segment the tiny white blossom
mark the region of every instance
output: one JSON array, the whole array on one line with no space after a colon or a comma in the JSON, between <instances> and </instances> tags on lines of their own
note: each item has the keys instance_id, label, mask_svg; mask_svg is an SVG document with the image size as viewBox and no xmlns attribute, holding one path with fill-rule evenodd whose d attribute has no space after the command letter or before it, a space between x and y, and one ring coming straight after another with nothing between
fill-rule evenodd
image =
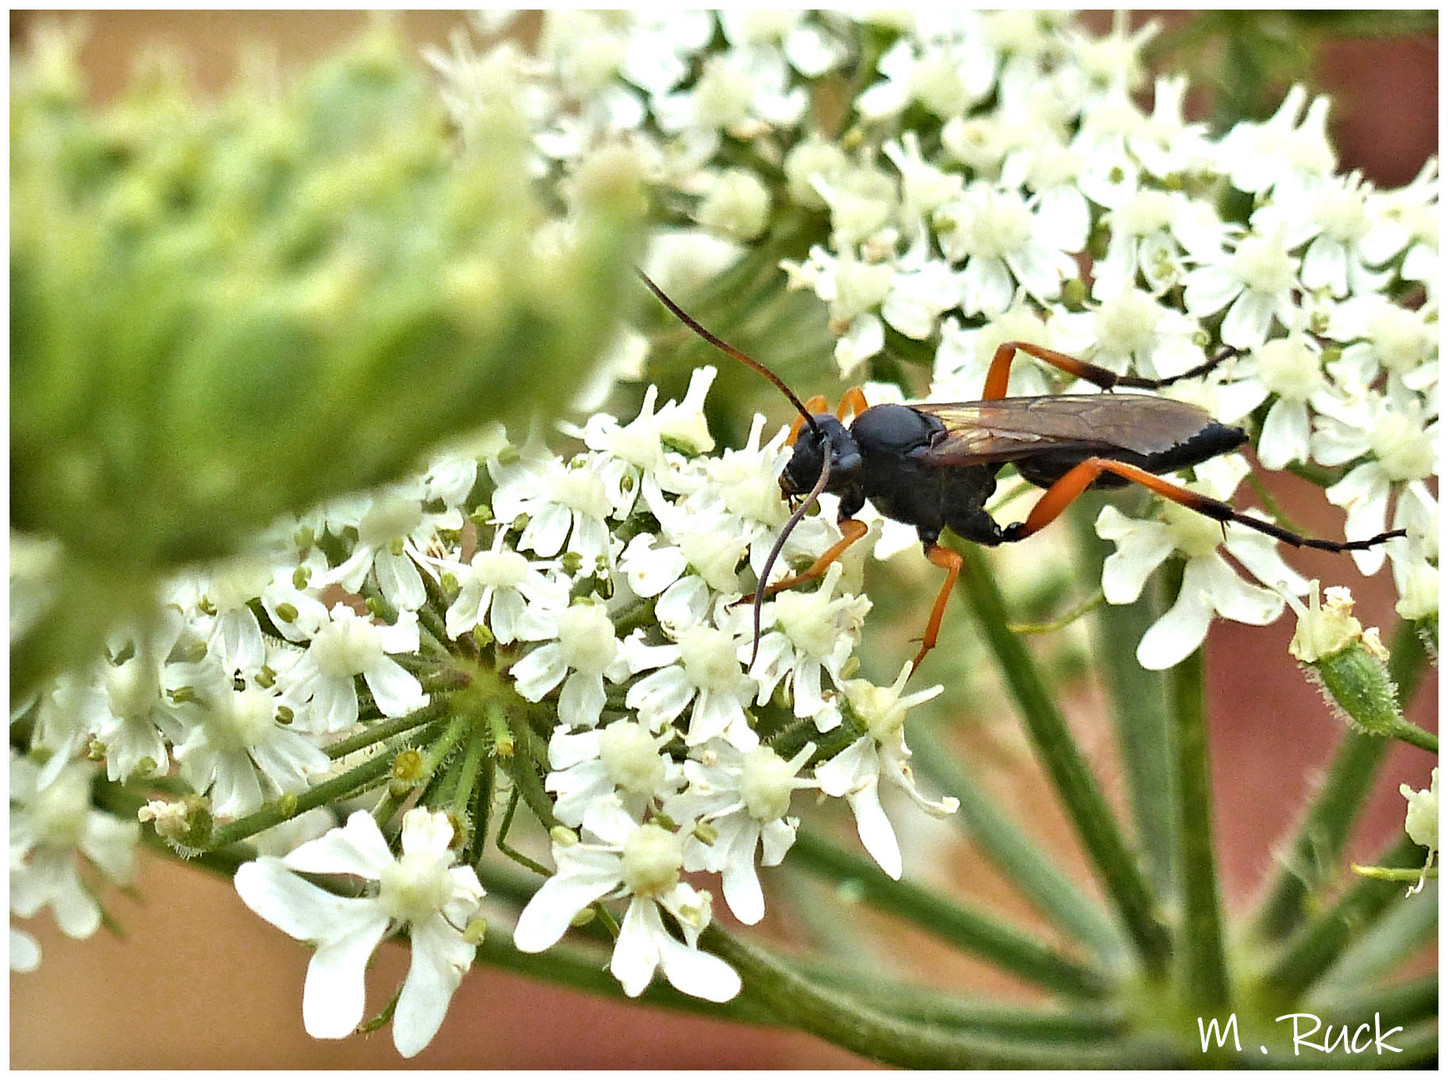
<instances>
[{"instance_id":1,"label":"tiny white blossom","mask_svg":"<svg viewBox=\"0 0 1448 1080\"><path fill-rule=\"evenodd\" d=\"M467 934L484 892L472 867L454 867L453 827L446 815L417 808L403 816L400 857L392 854L375 821L365 811L356 811L343 826L297 848L283 858L264 856L239 868L233 881L241 898L257 915L317 949L308 967L303 999L304 1026L313 1038L344 1038L363 1020L365 1005L364 972L379 942L406 926L413 958L392 1021L394 1044L404 1057L413 1057L432 1040L443 1020L452 995L473 960L476 946ZM332 874L354 876L371 885L372 895L347 897L328 892L299 875Z\"/></svg>"},{"instance_id":2,"label":"tiny white blossom","mask_svg":"<svg viewBox=\"0 0 1448 1080\"><path fill-rule=\"evenodd\" d=\"M697 827L685 845L684 868L691 871L705 870L721 874L725 901L737 919L749 926L759 922L764 913L764 899L755 864L756 856L761 867L778 865L794 842L798 820L787 815L793 790L817 786L817 782L797 776L815 750L814 743L808 743L788 761L780 757L772 748L761 746L746 752L727 742L716 740L698 749L699 759L686 761L683 767L688 780L688 789L664 802L664 812L674 819L707 823L713 835L709 843L701 841Z\"/></svg>"},{"instance_id":3,"label":"tiny white blossom","mask_svg":"<svg viewBox=\"0 0 1448 1080\"><path fill-rule=\"evenodd\" d=\"M1311 450L1311 411L1331 408L1335 394L1324 370L1320 346L1312 336L1295 332L1286 337L1269 339L1232 363L1232 382L1219 399L1218 418L1227 424L1238 421L1271 397L1272 401L1262 424L1257 450L1259 460L1268 469L1281 469L1293 461L1308 461Z\"/></svg>"},{"instance_id":4,"label":"tiny white blossom","mask_svg":"<svg viewBox=\"0 0 1448 1080\"><path fill-rule=\"evenodd\" d=\"M1223 343L1241 348L1252 348L1265 342L1274 319L1283 326L1293 325L1293 291L1298 288L1298 260L1290 252L1279 235L1260 235L1250 233L1240 237L1232 251L1198 256L1201 264L1186 273L1184 300L1186 312L1194 318L1203 319L1227 308L1220 334Z\"/></svg>"},{"instance_id":5,"label":"tiny white blossom","mask_svg":"<svg viewBox=\"0 0 1448 1080\"><path fill-rule=\"evenodd\" d=\"M658 655L673 659L630 687L624 704L638 711L640 718L655 729L674 720L692 704L686 743L693 747L720 736L744 751L758 746L758 737L749 726L744 706L757 690L752 680L742 671L738 654L744 646L731 633L709 626L697 625L681 628L674 644Z\"/></svg>"},{"instance_id":6,"label":"tiny white blossom","mask_svg":"<svg viewBox=\"0 0 1448 1080\"><path fill-rule=\"evenodd\" d=\"M953 264L963 264L961 283L961 309L966 315L1002 310L1010 305L1017 283L1042 304L1059 297L1061 282L1076 275L1076 266L1070 255L1073 239L1053 233L1051 220L1042 214L1039 198L1027 202L1017 192L979 181L966 189L960 197L936 210L932 220L943 252Z\"/></svg>"},{"instance_id":7,"label":"tiny white blossom","mask_svg":"<svg viewBox=\"0 0 1448 1080\"><path fill-rule=\"evenodd\" d=\"M1216 147L1218 168L1238 190L1258 194L1274 192L1278 199L1294 198L1332 172L1336 164L1336 156L1328 140L1326 127L1330 101L1324 96L1316 97L1303 114L1308 91L1300 85L1293 85L1272 117L1264 122L1240 121L1222 138Z\"/></svg>"},{"instance_id":8,"label":"tiny white blossom","mask_svg":"<svg viewBox=\"0 0 1448 1080\"><path fill-rule=\"evenodd\" d=\"M486 624L498 642L508 644L518 638L530 611L561 609L567 605L568 583L543 572L552 568L549 562L535 563L507 546L507 530L499 526L489 549L476 552L467 567L452 566L460 585L458 594L445 613L445 630L454 640L479 625Z\"/></svg>"},{"instance_id":9,"label":"tiny white blossom","mask_svg":"<svg viewBox=\"0 0 1448 1080\"><path fill-rule=\"evenodd\" d=\"M539 701L562 682L558 707L560 720L573 727L593 727L598 721L605 702L604 678L617 683L629 674L629 663L605 609L601 605L582 603L559 611L546 613L537 620L536 636L550 639L530 652L511 667L508 672L516 681L517 691L530 701Z\"/></svg>"},{"instance_id":10,"label":"tiny white blossom","mask_svg":"<svg viewBox=\"0 0 1448 1080\"><path fill-rule=\"evenodd\" d=\"M887 875L898 880L903 872L903 862L895 831L880 803L879 784L885 779L904 790L919 807L936 817L954 813L960 804L952 797L931 801L918 790L909 765L910 752L903 739L903 724L907 710L942 693L944 688L939 685L907 695L902 693L913 666L907 663L891 687L879 687L866 680L847 680L843 686L845 696L866 733L847 748L815 767L815 776L824 794L846 798L855 816L861 843Z\"/></svg>"},{"instance_id":11,"label":"tiny white blossom","mask_svg":"<svg viewBox=\"0 0 1448 1080\"><path fill-rule=\"evenodd\" d=\"M590 827L593 808L602 800L613 795L635 819L641 820L646 810L673 793L683 782L683 768L663 750L675 736L671 727L656 735L646 723L619 719L605 727L575 732L565 724L556 728L549 742L549 772L544 788L556 794L554 813L565 825Z\"/></svg>"},{"instance_id":12,"label":"tiny white blossom","mask_svg":"<svg viewBox=\"0 0 1448 1080\"><path fill-rule=\"evenodd\" d=\"M1132 520L1110 505L1103 509L1096 522L1097 535L1117 543L1117 550L1104 561L1102 585L1108 603L1134 602L1150 574L1176 551L1186 557L1181 589L1174 605L1144 634L1135 654L1145 669L1171 668L1202 645L1213 615L1253 625L1266 625L1280 616L1285 604L1278 587L1299 595L1308 591L1307 582L1283 561L1270 537L1238 525L1227 526L1225 541L1220 523L1170 501L1163 508L1161 521ZM1249 468L1237 454L1197 466L1199 481L1191 487L1214 498L1227 499ZM1243 581L1217 551L1223 547L1256 578L1272 585L1271 589Z\"/></svg>"},{"instance_id":13,"label":"tiny white blossom","mask_svg":"<svg viewBox=\"0 0 1448 1080\"><path fill-rule=\"evenodd\" d=\"M760 640L757 655L749 672L759 684L758 704L766 703L781 680L788 679L797 717L814 717L825 708L821 675L826 671L838 685L844 663L853 651L863 620L872 603L865 596L835 595L845 568L837 561L829 567L820 586L812 592L791 590L780 593L765 607L767 628Z\"/></svg>"},{"instance_id":14,"label":"tiny white blossom","mask_svg":"<svg viewBox=\"0 0 1448 1080\"><path fill-rule=\"evenodd\" d=\"M279 698L273 693L254 686L239 690L230 685L230 678L218 677L204 691L203 705L190 729L174 748L181 776L199 793L210 792L214 813L219 817L239 817L257 809L276 793L301 794L308 789L311 777L327 772L331 764L329 756L299 732L278 721Z\"/></svg>"},{"instance_id":15,"label":"tiny white blossom","mask_svg":"<svg viewBox=\"0 0 1448 1080\"><path fill-rule=\"evenodd\" d=\"M345 604L338 603L330 610L330 622L318 630L302 656L284 678L284 698L311 706L298 712L297 726L302 730L328 733L345 731L357 723L359 708L355 678L361 674L383 716L400 716L426 705L428 700L417 678L386 654L391 653L415 653L420 646L416 614L402 610L395 625L380 625L360 616Z\"/></svg>"},{"instance_id":16,"label":"tiny white blossom","mask_svg":"<svg viewBox=\"0 0 1448 1080\"><path fill-rule=\"evenodd\" d=\"M1318 417L1312 445L1314 458L1325 465L1338 465L1368 456L1325 492L1329 501L1348 510L1343 532L1349 540L1369 538L1387 529L1389 501L1396 494L1392 528L1409 528L1437 518L1437 501L1426 482L1438 474L1437 420L1416 394L1401 392L1386 396L1371 394L1343 403ZM1351 553L1363 573L1375 573L1382 565L1385 554L1380 546Z\"/></svg>"},{"instance_id":17,"label":"tiny white blossom","mask_svg":"<svg viewBox=\"0 0 1448 1080\"><path fill-rule=\"evenodd\" d=\"M437 513L424 509L425 486L421 477L362 496L354 512L358 539L352 554L326 576L325 583L336 583L355 594L370 573L374 574L380 591L390 604L401 610L416 611L426 600L426 592L417 565L440 553L440 530L460 531L464 521L459 509L451 506Z\"/></svg>"},{"instance_id":18,"label":"tiny white blossom","mask_svg":"<svg viewBox=\"0 0 1448 1080\"><path fill-rule=\"evenodd\" d=\"M618 511L600 474L585 455L566 465L555 459L532 463L509 477L495 490L492 501L496 523L507 528L522 514L528 518L517 544L518 550L531 550L543 558L551 558L566 549L581 557L583 574L611 569L614 552L606 521Z\"/></svg>"},{"instance_id":19,"label":"tiny white blossom","mask_svg":"<svg viewBox=\"0 0 1448 1080\"><path fill-rule=\"evenodd\" d=\"M90 863L108 880L123 887L130 884L134 874L136 846L140 837L139 822L122 820L93 807L89 794L97 768L56 754L43 768L12 750L10 760L10 868L9 891L11 913L27 919L46 907L51 908L58 928L70 938L83 939L92 936L101 925L102 910L94 895L81 878L78 856Z\"/></svg>"},{"instance_id":20,"label":"tiny white blossom","mask_svg":"<svg viewBox=\"0 0 1448 1080\"><path fill-rule=\"evenodd\" d=\"M520 951L534 953L544 951L560 940L577 914L596 900L627 897L629 901L609 967L629 997L641 995L657 970L679 991L717 1003L734 998L742 986L738 975L727 963L696 948L698 935L711 921L710 898L679 879L683 863L683 838L653 823L639 825L615 799L600 800L583 842L561 843L555 838L552 852L557 869L522 909L514 933L514 944ZM669 912L677 921L686 939L680 942L665 929L660 910Z\"/></svg>"}]
</instances>

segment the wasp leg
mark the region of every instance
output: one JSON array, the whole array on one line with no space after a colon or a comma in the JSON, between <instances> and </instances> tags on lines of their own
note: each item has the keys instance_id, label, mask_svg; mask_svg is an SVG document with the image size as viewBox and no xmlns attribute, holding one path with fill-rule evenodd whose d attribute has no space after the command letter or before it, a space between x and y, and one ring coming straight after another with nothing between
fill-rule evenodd
<instances>
[{"instance_id":1,"label":"wasp leg","mask_svg":"<svg viewBox=\"0 0 1448 1080\"><path fill-rule=\"evenodd\" d=\"M955 551L933 543L926 548L925 553L931 563L946 570L946 577L937 596L921 641L921 646L912 662L912 673L918 670L923 659L936 644L946 604L958 577L963 561L962 557Z\"/></svg>"},{"instance_id":2,"label":"wasp leg","mask_svg":"<svg viewBox=\"0 0 1448 1080\"><path fill-rule=\"evenodd\" d=\"M843 422L847 414L857 416L864 412L869 406L861 387L856 386L847 390L842 397L836 416Z\"/></svg>"},{"instance_id":3,"label":"wasp leg","mask_svg":"<svg viewBox=\"0 0 1448 1080\"><path fill-rule=\"evenodd\" d=\"M1177 381L1193 378L1205 374L1239 351L1229 346L1216 356L1181 374L1157 379L1120 375L1107 369L1050 349L1022 341L1007 341L997 348L988 372L982 400L994 400L1006 397L1011 364L1017 352L1023 352L1070 374L1105 389L1111 389L1117 386L1136 389L1157 389Z\"/></svg>"},{"instance_id":4,"label":"wasp leg","mask_svg":"<svg viewBox=\"0 0 1448 1080\"><path fill-rule=\"evenodd\" d=\"M828 409L827 399L822 395L817 395L804 402L804 409L811 415L829 410ZM791 426L789 435L787 439L787 445L793 446L797 440L800 431L806 422L805 417L801 415L795 419Z\"/></svg>"},{"instance_id":5,"label":"wasp leg","mask_svg":"<svg viewBox=\"0 0 1448 1080\"><path fill-rule=\"evenodd\" d=\"M838 560L848 548L868 532L868 526L858 519L848 518L838 522L843 537L817 558L812 565L800 573L774 583L765 588L763 595L767 597L821 576L831 564ZM752 598L745 598L752 602Z\"/></svg>"},{"instance_id":6,"label":"wasp leg","mask_svg":"<svg viewBox=\"0 0 1448 1080\"><path fill-rule=\"evenodd\" d=\"M1222 523L1235 522L1297 547L1307 547L1333 552L1363 550L1406 533L1401 529L1382 533L1369 539L1354 541L1336 541L1305 537L1268 521L1242 514L1227 503L1206 496L1133 465L1104 458L1090 458L1073 467L1049 488L1032 509L1025 522L1012 524L1004 530L1004 540L1016 541L1037 532L1052 522L1103 473L1109 473L1139 484L1168 499Z\"/></svg>"}]
</instances>

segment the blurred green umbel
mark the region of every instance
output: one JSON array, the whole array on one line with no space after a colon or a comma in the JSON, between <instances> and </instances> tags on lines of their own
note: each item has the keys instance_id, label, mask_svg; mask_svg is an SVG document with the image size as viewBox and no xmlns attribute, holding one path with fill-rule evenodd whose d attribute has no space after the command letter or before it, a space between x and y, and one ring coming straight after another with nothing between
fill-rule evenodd
<instances>
[{"instance_id":1,"label":"blurred green umbel","mask_svg":"<svg viewBox=\"0 0 1448 1080\"><path fill-rule=\"evenodd\" d=\"M108 109L87 106L72 39L52 31L19 59L11 82L11 532L59 539L62 553L23 598L30 619L12 645L12 694L22 696L45 674L94 651L108 625L148 610L158 575L182 565L235 551L248 533L321 499L399 477L440 441L492 419L518 424L562 410L587 377L626 287L642 197L630 159L610 156L570 186L571 206L546 208L529 180L527 131L504 83L465 152L448 126L437 93L381 22L351 50L317 67L290 89L256 73L215 103L198 99L173 63L153 62Z\"/></svg>"}]
</instances>

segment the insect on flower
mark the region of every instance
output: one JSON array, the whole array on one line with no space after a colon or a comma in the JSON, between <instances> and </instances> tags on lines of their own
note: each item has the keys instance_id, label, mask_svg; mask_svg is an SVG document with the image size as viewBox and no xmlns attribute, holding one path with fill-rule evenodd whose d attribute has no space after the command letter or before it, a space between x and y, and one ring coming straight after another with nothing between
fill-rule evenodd
<instances>
[{"instance_id":1,"label":"insect on flower","mask_svg":"<svg viewBox=\"0 0 1448 1080\"><path fill-rule=\"evenodd\" d=\"M868 405L859 387L846 391L837 413L830 413L822 396L802 402L770 369L706 330L640 271L644 283L677 318L712 345L767 377L800 412L789 437L794 450L779 479L782 495L799 504L766 561L754 599L756 645L763 598L817 577L869 530L855 516L868 499L883 515L916 528L927 559L947 572L913 662L915 669L936 643L945 606L962 564L962 556L938 542L946 527L965 540L989 546L1020 541L1046 527L1086 490L1136 484L1223 524L1235 522L1294 546L1337 552L1362 550L1406 534L1402 528L1352 542L1305 537L1157 475L1196 465L1236 449L1248 440L1244 430L1220 423L1198 405L1151 395L1109 393L1006 397L1011 362L1022 352L1108 391L1120 387L1151 390L1207 373L1237 352L1230 347L1196 367L1175 376L1155 379L1127 376L1027 342L1010 340L997 347L980 401ZM824 491L839 495L840 539L803 572L766 586L771 567L791 530ZM1024 480L1046 490L1024 521L1002 526L984 509L1001 468L1012 463Z\"/></svg>"}]
</instances>

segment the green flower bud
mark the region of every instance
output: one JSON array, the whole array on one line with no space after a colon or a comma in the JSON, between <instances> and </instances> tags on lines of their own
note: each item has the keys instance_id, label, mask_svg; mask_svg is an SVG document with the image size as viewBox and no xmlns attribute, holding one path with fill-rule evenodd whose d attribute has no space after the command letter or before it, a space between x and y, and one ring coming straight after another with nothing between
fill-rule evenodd
<instances>
[{"instance_id":1,"label":"green flower bud","mask_svg":"<svg viewBox=\"0 0 1448 1080\"><path fill-rule=\"evenodd\" d=\"M415 749L409 748L398 753L393 762L391 772L394 779L403 783L414 783L422 778L424 761L422 753Z\"/></svg>"},{"instance_id":2,"label":"green flower bud","mask_svg":"<svg viewBox=\"0 0 1448 1080\"><path fill-rule=\"evenodd\" d=\"M12 89L11 512L15 529L60 540L65 552L53 601L18 645L11 675L19 695L45 674L93 653L110 623L148 610L157 577L181 565L230 553L280 514L402 476L431 448L489 420L519 425L557 414L584 383L630 287L641 173L631 154L599 152L585 171L566 227L532 187L525 124L503 93L481 121L487 137L460 148L432 82L383 23L359 43L286 89L245 82L215 101L196 96L173 64L153 65L109 106L92 110L81 94L75 43L51 41L17 63Z\"/></svg>"},{"instance_id":3,"label":"green flower bud","mask_svg":"<svg viewBox=\"0 0 1448 1080\"><path fill-rule=\"evenodd\" d=\"M1319 685L1330 708L1355 730L1388 737L1400 736L1405 725L1396 688L1387 672L1387 654L1375 628L1366 632L1352 613L1353 602L1350 592L1341 586L1325 589L1325 602L1319 601L1318 582L1313 582L1307 609L1292 597L1292 605L1298 614L1298 625L1288 649L1312 679Z\"/></svg>"}]
</instances>

